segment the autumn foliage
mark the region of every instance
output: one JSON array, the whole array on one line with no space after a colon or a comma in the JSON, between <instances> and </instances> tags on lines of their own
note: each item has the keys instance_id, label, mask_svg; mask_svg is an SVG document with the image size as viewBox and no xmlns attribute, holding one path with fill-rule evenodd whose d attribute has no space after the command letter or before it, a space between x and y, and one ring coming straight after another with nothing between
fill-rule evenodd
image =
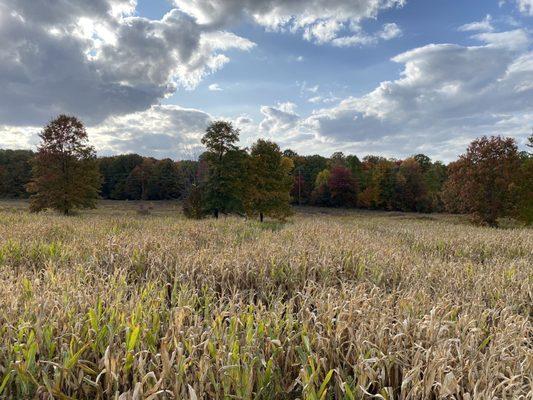
<instances>
[{"instance_id":1,"label":"autumn foliage","mask_svg":"<svg viewBox=\"0 0 533 400\"><path fill-rule=\"evenodd\" d=\"M512 138L504 138L498 137L484 137L477 139L471 143L465 154L449 166L449 177L444 187L443 193L446 206L451 211L472 214L475 220L493 226L497 225L497 218L516 215L519 198L520 187L523 183L520 179L521 162L516 143Z\"/></svg>"},{"instance_id":2,"label":"autumn foliage","mask_svg":"<svg viewBox=\"0 0 533 400\"><path fill-rule=\"evenodd\" d=\"M83 124L75 117L61 115L48 124L39 135L41 142L33 162L33 177L28 186L28 191L32 194L30 198L30 209L35 213L49 208L57 210L66 215L76 208L95 208L101 182L94 148L88 145L88 138Z\"/></svg>"},{"instance_id":3,"label":"autumn foliage","mask_svg":"<svg viewBox=\"0 0 533 400\"><path fill-rule=\"evenodd\" d=\"M459 159L446 165L423 154L416 154L401 160L372 155L362 158L337 152L328 157L317 155L303 156L290 149L282 151L276 143L261 138L248 148L239 147L239 131L228 121L215 121L208 126L202 141L206 151L196 160L174 161L170 159L159 160L134 154L96 158L94 150L88 143L87 135L82 123L73 117L61 116L45 127L41 135L42 142L37 154L30 151L0 150L0 197L26 197L31 193L31 209L36 212L50 207L68 215L75 208L94 207L99 191L102 198L117 200L183 200L185 215L195 218L233 214L262 219L266 217L283 219L291 214L291 204L413 212L443 212L469 214L475 222L496 226L501 218L512 218L528 224L533 223L533 156L531 152L520 151L514 139L497 136L475 139ZM533 136L529 136L528 148L533 148Z\"/></svg>"}]
</instances>

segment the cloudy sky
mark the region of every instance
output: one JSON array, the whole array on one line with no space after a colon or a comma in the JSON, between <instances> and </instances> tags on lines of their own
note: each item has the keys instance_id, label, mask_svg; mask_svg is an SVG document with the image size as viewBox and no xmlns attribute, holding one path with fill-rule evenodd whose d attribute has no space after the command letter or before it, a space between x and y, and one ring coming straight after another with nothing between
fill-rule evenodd
<instances>
[{"instance_id":1,"label":"cloudy sky","mask_svg":"<svg viewBox=\"0 0 533 400\"><path fill-rule=\"evenodd\" d=\"M479 135L501 134L515 137L521 146L533 128L533 0L69 0L0 0L0 148L36 148L39 128L61 112L79 116L88 127L91 141L101 155L131 152L158 157L193 158L201 151L199 140L209 120L224 118L233 121L241 130L241 142L245 146L264 136L300 153L329 155L335 151L362 155L375 154L399 158L422 152L447 162L463 152L468 142Z\"/></svg>"}]
</instances>

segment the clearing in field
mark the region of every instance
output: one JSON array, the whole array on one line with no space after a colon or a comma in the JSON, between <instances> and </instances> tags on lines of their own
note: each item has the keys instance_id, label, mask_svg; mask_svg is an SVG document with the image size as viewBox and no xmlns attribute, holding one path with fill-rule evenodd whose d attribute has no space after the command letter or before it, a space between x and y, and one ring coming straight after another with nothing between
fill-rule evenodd
<instances>
[{"instance_id":1,"label":"clearing in field","mask_svg":"<svg viewBox=\"0 0 533 400\"><path fill-rule=\"evenodd\" d=\"M471 226L458 217L430 216L393 213L328 211L301 208L287 224L252 221L234 217L193 221L182 218L176 204L157 205L150 215L137 215L136 206L109 202L97 210L66 218L53 213L30 215L24 203L1 202L0 213L0 398L116 399L360 399L364 398L405 399L460 398L465 399L532 398L532 296L533 235L530 229L495 229Z\"/></svg>"}]
</instances>

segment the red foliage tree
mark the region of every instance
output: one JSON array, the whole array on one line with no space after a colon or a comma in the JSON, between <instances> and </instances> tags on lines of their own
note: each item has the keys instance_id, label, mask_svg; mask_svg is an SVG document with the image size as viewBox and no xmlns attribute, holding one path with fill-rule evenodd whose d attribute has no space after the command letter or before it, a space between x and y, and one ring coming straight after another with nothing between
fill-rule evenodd
<instances>
[{"instance_id":1,"label":"red foliage tree","mask_svg":"<svg viewBox=\"0 0 533 400\"><path fill-rule=\"evenodd\" d=\"M497 218L512 215L516 212L517 196L518 192L521 162L516 143L513 138L492 137L481 137L473 141L468 148L466 154L462 155L458 161L449 166L449 178L444 187L444 200L448 211L459 211L471 213L476 221L485 223L491 226L497 226Z\"/></svg>"},{"instance_id":2,"label":"red foliage tree","mask_svg":"<svg viewBox=\"0 0 533 400\"><path fill-rule=\"evenodd\" d=\"M415 158L408 158L401 163L398 174L397 183L397 191L399 195L399 206L404 211L428 211L429 207L429 201L427 195L427 188L423 173L423 168L420 164L420 161Z\"/></svg>"},{"instance_id":3,"label":"red foliage tree","mask_svg":"<svg viewBox=\"0 0 533 400\"><path fill-rule=\"evenodd\" d=\"M337 164L331 171L328 183L331 199L331 205L336 206L353 207L357 205L357 197L358 187L356 179L352 175L351 171L347 168Z\"/></svg>"}]
</instances>

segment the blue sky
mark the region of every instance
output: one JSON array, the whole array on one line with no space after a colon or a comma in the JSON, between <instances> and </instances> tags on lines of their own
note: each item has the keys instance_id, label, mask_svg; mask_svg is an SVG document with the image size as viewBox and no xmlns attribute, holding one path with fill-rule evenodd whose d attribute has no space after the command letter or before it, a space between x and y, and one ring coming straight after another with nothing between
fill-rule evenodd
<instances>
[{"instance_id":1,"label":"blue sky","mask_svg":"<svg viewBox=\"0 0 533 400\"><path fill-rule=\"evenodd\" d=\"M241 130L242 143L246 146L258 137L267 137L304 154L313 153L328 155L334 151L402 157L419 152L447 161L455 158L474 137L484 134L506 134L522 144L533 127L533 57L532 52L533 0L441 0L296 0L119 0L69 1L67 12L53 14L44 0L0 0L0 9L10 12L6 21L0 19L0 40L8 44L0 55L11 56L10 64L0 68L0 79L8 88L0 98L0 147L35 147L37 130L57 112L78 114L85 122L100 154L128 152L171 158L193 157L201 151L199 139L208 121L220 118L232 120ZM36 54L27 54L29 41ZM25 43L8 36L26 37Z\"/></svg>"},{"instance_id":2,"label":"blue sky","mask_svg":"<svg viewBox=\"0 0 533 400\"><path fill-rule=\"evenodd\" d=\"M458 31L458 27L473 21L481 20L488 14L496 17L522 19L520 14L512 4L505 4L500 7L497 1L478 0L462 1L455 0L441 1L418 0L409 2L402 8L389 10L380 15L378 19L366 21L363 25L369 31L379 30L384 22L397 23L402 29L402 36L378 45L359 48L339 48L326 45L317 45L302 39L299 35L265 31L262 27L245 23L232 31L253 41L258 46L253 51L245 53L237 51L230 53L231 62L220 71L210 76L194 91L179 91L165 102L208 110L213 113L236 117L244 112L256 118L260 118L259 105L290 101L297 104L300 112L311 112L314 105L306 100L312 96L310 92L301 90L303 83L312 88L319 86L319 93L342 98L361 95L373 89L382 81L397 78L403 67L391 61L392 57L410 49L433 43L479 44L470 38L471 33ZM160 0L153 2L145 0L139 3L139 14L159 15L168 10L168 3ZM209 84L219 84L223 92L209 92ZM503 20L494 24L509 27ZM298 61L297 57L303 57L303 61ZM231 102L224 101L231 96Z\"/></svg>"}]
</instances>

